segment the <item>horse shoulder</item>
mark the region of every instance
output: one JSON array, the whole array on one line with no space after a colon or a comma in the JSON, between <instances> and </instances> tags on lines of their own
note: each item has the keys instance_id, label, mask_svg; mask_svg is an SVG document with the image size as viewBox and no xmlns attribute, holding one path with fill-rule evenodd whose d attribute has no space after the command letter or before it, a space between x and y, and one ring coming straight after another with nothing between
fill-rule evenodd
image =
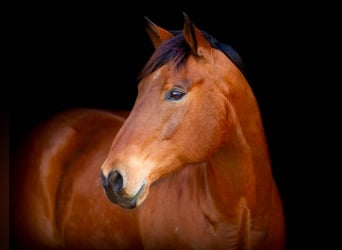
<instances>
[{"instance_id":1,"label":"horse shoulder","mask_svg":"<svg viewBox=\"0 0 342 250\"><path fill-rule=\"evenodd\" d=\"M58 231L58 224L63 222L63 218L58 218L58 210L60 206L57 201L63 190L61 188L66 180L75 161L82 159L86 162L86 157L90 162L95 162L101 164L107 153L111 144L112 140L124 121L124 117L105 111L101 111L90 109L75 109L58 114L42 124L34 131L28 137L20 151L16 153L14 158L13 181L14 202L14 229L19 238L18 241L24 244L41 244L55 247L61 244L60 235ZM100 165L98 165L98 173L100 170Z\"/></svg>"}]
</instances>

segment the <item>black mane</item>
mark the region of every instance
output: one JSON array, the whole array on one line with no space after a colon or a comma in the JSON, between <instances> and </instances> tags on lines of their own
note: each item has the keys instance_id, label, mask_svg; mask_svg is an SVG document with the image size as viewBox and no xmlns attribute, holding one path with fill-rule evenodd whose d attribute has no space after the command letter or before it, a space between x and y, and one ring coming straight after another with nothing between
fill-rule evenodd
<instances>
[{"instance_id":1,"label":"black mane","mask_svg":"<svg viewBox=\"0 0 342 250\"><path fill-rule=\"evenodd\" d=\"M171 31L175 36L170 39L157 48L145 66L140 73L139 78L142 78L150 74L162 66L170 62L174 64L177 68L183 66L190 54L191 49L186 42L183 35L181 31ZM221 51L236 65L247 79L247 73L245 67L241 58L237 52L229 45L218 41L216 38L204 31L201 31L213 48L217 49Z\"/></svg>"}]
</instances>

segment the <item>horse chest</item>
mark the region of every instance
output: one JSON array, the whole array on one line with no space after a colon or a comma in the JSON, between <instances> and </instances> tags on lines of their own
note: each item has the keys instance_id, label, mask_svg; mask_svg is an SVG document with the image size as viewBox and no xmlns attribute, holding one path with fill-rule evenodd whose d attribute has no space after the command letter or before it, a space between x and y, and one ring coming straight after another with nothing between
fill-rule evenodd
<instances>
[{"instance_id":1,"label":"horse chest","mask_svg":"<svg viewBox=\"0 0 342 250\"><path fill-rule=\"evenodd\" d=\"M203 211L204 204L199 204L200 200L195 196L193 192L184 191L180 194L176 189L172 189L167 196L161 192L151 190L153 199L147 199L143 205L139 208L138 217L143 244L149 249L165 248L176 249L182 248L187 249L211 249L222 248L233 249L239 239L237 226L229 222L218 215L214 215L214 219ZM165 186L160 190L168 190Z\"/></svg>"}]
</instances>

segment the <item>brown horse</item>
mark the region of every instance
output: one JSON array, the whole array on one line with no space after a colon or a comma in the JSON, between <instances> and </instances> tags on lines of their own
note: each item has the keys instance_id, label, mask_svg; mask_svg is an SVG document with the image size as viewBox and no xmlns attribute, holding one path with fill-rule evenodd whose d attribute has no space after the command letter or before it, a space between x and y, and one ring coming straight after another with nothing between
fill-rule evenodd
<instances>
[{"instance_id":1,"label":"brown horse","mask_svg":"<svg viewBox=\"0 0 342 250\"><path fill-rule=\"evenodd\" d=\"M165 30L146 19L147 31L155 48L155 52L141 72L137 98L134 106L128 117L124 114L88 109L77 109L62 113L42 125L31 135L26 148L16 162L13 177L13 234L18 247L85 249L89 248L136 249L285 249L285 229L282 203L272 173L268 149L257 102L242 70L242 64L234 49L197 28L184 13L184 30L172 32Z\"/></svg>"}]
</instances>

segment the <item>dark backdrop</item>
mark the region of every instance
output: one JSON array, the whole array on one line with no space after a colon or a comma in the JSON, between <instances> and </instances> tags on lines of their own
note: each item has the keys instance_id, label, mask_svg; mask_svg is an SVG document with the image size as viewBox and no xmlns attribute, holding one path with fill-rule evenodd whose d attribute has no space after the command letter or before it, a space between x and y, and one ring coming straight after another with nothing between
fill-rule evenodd
<instances>
[{"instance_id":1,"label":"dark backdrop","mask_svg":"<svg viewBox=\"0 0 342 250\"><path fill-rule=\"evenodd\" d=\"M296 249L307 244L312 238L312 234L303 232L303 227L307 228L310 217L306 206L313 188L303 182L304 173L309 171L308 153L304 153L308 136L306 119L309 115L312 105L309 99L302 101L303 93L309 97L307 75L303 69L313 58L307 45L313 33L322 35L323 30L317 30L316 19L309 14L304 19L303 14L306 10L294 5L275 6L243 3L232 5L228 2L226 6L190 5L172 9L169 2L150 8L132 3L123 3L122 7L114 6L87 5L71 6L32 6L18 24L16 45L19 54L15 59L19 66L13 76L18 82L13 83L10 107L10 145L13 150L26 134L41 121L65 109L77 107L88 107L104 109L132 109L137 92L136 76L154 50L144 28L144 15L160 26L169 29L181 29L183 25L182 11L185 11L196 26L208 32L220 40L229 44L240 54L247 68L251 85L259 104L270 149L274 174L283 198L287 223L288 249ZM314 65L309 71L315 71Z\"/></svg>"}]
</instances>

